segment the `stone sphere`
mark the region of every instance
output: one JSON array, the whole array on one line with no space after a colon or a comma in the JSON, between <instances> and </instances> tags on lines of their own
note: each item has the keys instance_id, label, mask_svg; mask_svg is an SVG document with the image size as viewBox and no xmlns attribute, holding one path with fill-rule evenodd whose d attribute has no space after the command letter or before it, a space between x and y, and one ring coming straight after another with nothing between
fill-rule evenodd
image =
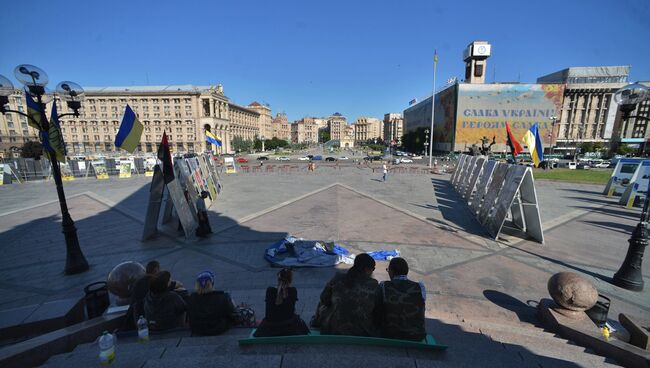
<instances>
[{"instance_id":1,"label":"stone sphere","mask_svg":"<svg viewBox=\"0 0 650 368\"><path fill-rule=\"evenodd\" d=\"M550 295L558 306L571 311L578 312L582 312L593 307L596 303L598 298L598 294L597 290L589 280L579 274L571 272L561 272L554 275L549 279L547 287Z\"/></svg>"},{"instance_id":2,"label":"stone sphere","mask_svg":"<svg viewBox=\"0 0 650 368\"><path fill-rule=\"evenodd\" d=\"M122 299L128 299L131 295L131 287L134 282L145 275L145 269L139 262L128 261L119 264L113 268L113 270L109 273L107 281L107 289L113 294Z\"/></svg>"}]
</instances>

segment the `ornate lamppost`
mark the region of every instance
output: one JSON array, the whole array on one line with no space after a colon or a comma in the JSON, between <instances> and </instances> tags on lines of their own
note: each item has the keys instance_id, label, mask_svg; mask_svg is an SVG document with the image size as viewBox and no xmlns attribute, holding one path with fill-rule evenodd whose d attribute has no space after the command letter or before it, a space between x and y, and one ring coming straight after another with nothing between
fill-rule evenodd
<instances>
[{"instance_id":1,"label":"ornate lamppost","mask_svg":"<svg viewBox=\"0 0 650 368\"><path fill-rule=\"evenodd\" d=\"M648 244L647 237L647 228L650 198L650 185L648 185L648 191L645 197L643 209L640 220L628 241L629 245L625 259L619 269L615 274L612 280L613 284L628 290L639 291L643 290L644 282L642 274L642 262L645 248ZM650 97L650 92L647 86L636 83L619 89L614 95L614 101L619 104L619 108L623 114L623 120L634 118L650 121L650 117L634 116L630 116L630 113L635 110L637 105Z\"/></svg>"},{"instance_id":2,"label":"ornate lamppost","mask_svg":"<svg viewBox=\"0 0 650 368\"><path fill-rule=\"evenodd\" d=\"M43 70L32 65L23 64L16 67L14 72L15 78L28 88L24 92L35 98L38 106L39 121L33 116L20 111L12 110L5 108L9 101L9 96L15 92L13 84L5 77L0 74L0 114L15 113L24 116L32 122L34 126L39 126L39 136L41 140L48 136L50 125L45 113L46 107L44 100L46 93L45 87L48 82L48 76ZM63 188L59 163L53 151L49 156L62 215L62 226L66 244L66 257L65 274L76 274L88 270L89 266L80 248L75 225L69 213ZM74 82L64 81L57 85L56 92L60 98L66 102L68 107L75 112L57 115L60 117L72 115L78 118L81 102L84 98L84 90Z\"/></svg>"}]
</instances>

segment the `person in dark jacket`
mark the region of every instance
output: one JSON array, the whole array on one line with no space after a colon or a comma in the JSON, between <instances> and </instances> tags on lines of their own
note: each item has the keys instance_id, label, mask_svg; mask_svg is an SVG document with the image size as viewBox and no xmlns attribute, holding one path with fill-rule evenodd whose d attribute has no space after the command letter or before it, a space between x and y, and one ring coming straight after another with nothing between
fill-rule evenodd
<instances>
[{"instance_id":1,"label":"person in dark jacket","mask_svg":"<svg viewBox=\"0 0 650 368\"><path fill-rule=\"evenodd\" d=\"M214 290L214 274L209 271L205 271L198 274L195 286L196 291L190 295L188 311L190 328L193 334L200 335L218 335L224 333L234 325L236 321L235 307L230 296L223 291Z\"/></svg>"},{"instance_id":2,"label":"person in dark jacket","mask_svg":"<svg viewBox=\"0 0 650 368\"><path fill-rule=\"evenodd\" d=\"M375 268L375 262L370 255L363 253L355 256L354 265L344 274L336 275L325 287L320 296L320 302L311 325L315 327L321 326L321 334L368 336L377 336L379 332L377 326L377 320L375 305L378 299L378 282L371 276Z\"/></svg>"},{"instance_id":3,"label":"person in dark jacket","mask_svg":"<svg viewBox=\"0 0 650 368\"><path fill-rule=\"evenodd\" d=\"M187 308L186 304L178 293L169 290L171 283L171 274L167 271L162 271L155 274L150 281L150 290L144 301L144 314L149 323L149 329L153 331L162 331L184 326L184 318Z\"/></svg>"},{"instance_id":4,"label":"person in dark jacket","mask_svg":"<svg viewBox=\"0 0 650 368\"><path fill-rule=\"evenodd\" d=\"M425 338L426 334L425 325L425 311L426 289L422 283L412 281L407 278L409 268L407 262L402 258L397 257L390 260L387 271L391 280L380 283L380 297L378 307L380 321L382 337L419 341Z\"/></svg>"},{"instance_id":5,"label":"person in dark jacket","mask_svg":"<svg viewBox=\"0 0 650 368\"><path fill-rule=\"evenodd\" d=\"M291 287L292 279L292 271L286 268L279 271L277 277L277 287L269 287L266 291L266 300L265 317L258 327L254 335L255 337L272 336L304 335L309 334L309 329L306 324L295 312L295 304L298 299L296 287Z\"/></svg>"}]
</instances>

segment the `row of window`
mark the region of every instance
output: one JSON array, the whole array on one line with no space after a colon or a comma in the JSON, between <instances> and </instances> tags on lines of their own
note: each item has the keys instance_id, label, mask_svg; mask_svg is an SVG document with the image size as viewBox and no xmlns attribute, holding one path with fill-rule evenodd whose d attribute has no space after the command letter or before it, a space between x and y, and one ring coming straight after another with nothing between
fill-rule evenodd
<instances>
[{"instance_id":1,"label":"row of window","mask_svg":"<svg viewBox=\"0 0 650 368\"><path fill-rule=\"evenodd\" d=\"M133 98L129 98L128 102L131 106L132 104L147 103L158 104L160 100L164 104L168 104L171 102L175 104L181 104L181 98L175 98L171 99L167 98L160 99L156 98L138 98L140 99ZM96 104L105 105L107 102L111 104L116 104L118 101L118 99L113 98L109 99L95 98L86 99L87 103L92 105ZM183 101L186 105L191 103L191 98L184 98ZM121 98L119 101L120 104L126 104L128 99Z\"/></svg>"}]
</instances>

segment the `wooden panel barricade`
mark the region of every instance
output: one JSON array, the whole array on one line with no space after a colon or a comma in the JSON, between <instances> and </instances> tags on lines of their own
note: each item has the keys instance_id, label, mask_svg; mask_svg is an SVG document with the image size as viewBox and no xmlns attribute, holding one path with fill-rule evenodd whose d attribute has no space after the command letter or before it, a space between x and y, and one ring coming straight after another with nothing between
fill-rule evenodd
<instances>
[{"instance_id":1,"label":"wooden panel barricade","mask_svg":"<svg viewBox=\"0 0 650 368\"><path fill-rule=\"evenodd\" d=\"M480 156L476 159L474 167L467 180L467 184L462 195L465 200L468 201L474 191L479 176L485 163L486 158Z\"/></svg>"}]
</instances>

